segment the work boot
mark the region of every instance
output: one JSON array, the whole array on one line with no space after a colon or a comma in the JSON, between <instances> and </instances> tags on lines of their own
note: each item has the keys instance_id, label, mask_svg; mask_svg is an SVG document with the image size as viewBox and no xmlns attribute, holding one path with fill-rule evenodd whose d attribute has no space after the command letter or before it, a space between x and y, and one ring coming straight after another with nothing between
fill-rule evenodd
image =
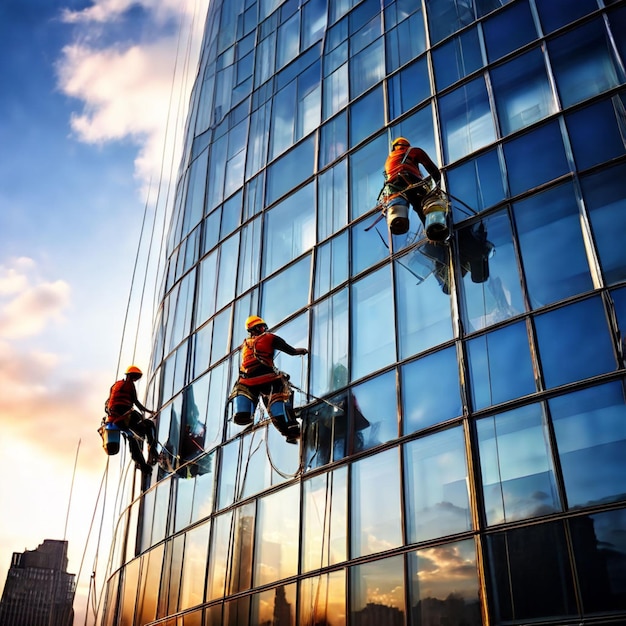
<instances>
[{"instance_id":1,"label":"work boot","mask_svg":"<svg viewBox=\"0 0 626 626\"><path fill-rule=\"evenodd\" d=\"M294 421L288 423L285 436L286 436L286 442L292 444L297 444L300 438L301 433L300 431L300 427L298 423Z\"/></svg>"}]
</instances>

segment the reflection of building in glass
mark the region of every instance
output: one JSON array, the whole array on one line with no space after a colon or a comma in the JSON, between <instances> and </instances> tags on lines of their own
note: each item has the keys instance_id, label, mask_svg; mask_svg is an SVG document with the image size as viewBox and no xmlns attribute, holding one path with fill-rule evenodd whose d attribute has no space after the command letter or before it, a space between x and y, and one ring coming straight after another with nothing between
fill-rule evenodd
<instances>
[{"instance_id":1,"label":"reflection of building in glass","mask_svg":"<svg viewBox=\"0 0 626 626\"><path fill-rule=\"evenodd\" d=\"M36 550L13 554L11 566L8 572L0 606L0 623L4 626L71 626L74 618L73 604L75 575L67 573L67 541L45 540Z\"/></svg>"},{"instance_id":2,"label":"reflection of building in glass","mask_svg":"<svg viewBox=\"0 0 626 626\"><path fill-rule=\"evenodd\" d=\"M127 625L140 613L143 623L333 625L398 622L407 626L626 622L626 420L624 342L626 326L626 3L606 0L385 0L214 0L209 10L165 257L147 404L160 407L159 437L170 456L120 518L106 600L106 626ZM307 357L277 356L277 367L289 374L303 428L300 451L274 432L260 407L254 425L244 431L232 423L226 401L236 376L246 317L259 314L288 343L310 349ZM401 136L422 147L441 168L443 189L452 197L453 233L448 244L427 242L417 213L409 211L409 232L391 236L375 205L391 140ZM154 581L159 600L144 601L145 581Z\"/></svg>"}]
</instances>

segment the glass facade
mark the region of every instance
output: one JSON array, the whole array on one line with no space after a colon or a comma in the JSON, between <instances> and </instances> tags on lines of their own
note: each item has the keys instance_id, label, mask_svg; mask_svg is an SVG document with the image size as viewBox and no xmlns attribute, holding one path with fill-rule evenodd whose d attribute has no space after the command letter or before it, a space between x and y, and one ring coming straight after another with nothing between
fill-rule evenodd
<instances>
[{"instance_id":1,"label":"glass facade","mask_svg":"<svg viewBox=\"0 0 626 626\"><path fill-rule=\"evenodd\" d=\"M116 528L102 625L438 626L626 623L626 393L625 386L626 274L626 2L604 0L213 0L210 6L176 194L156 323L147 404L160 407L158 434L165 459L142 489L124 491L129 502ZM303 430L300 447L286 444L259 406L252 429L234 425L227 399L237 375L245 318L258 314L289 344L310 349L306 357L279 356L276 366L289 374ZM375 210L390 140L401 135L423 148L443 171L443 186L453 199L454 230L448 246L429 247L413 210L408 234L391 236ZM470 262L472 243L483 238L490 256L479 270Z\"/></svg>"}]
</instances>

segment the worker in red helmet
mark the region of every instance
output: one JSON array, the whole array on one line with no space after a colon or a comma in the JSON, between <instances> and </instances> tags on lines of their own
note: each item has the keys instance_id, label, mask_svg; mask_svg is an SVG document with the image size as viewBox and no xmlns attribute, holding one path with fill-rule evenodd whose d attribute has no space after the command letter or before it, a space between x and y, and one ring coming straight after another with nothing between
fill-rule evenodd
<instances>
[{"instance_id":1,"label":"worker in red helmet","mask_svg":"<svg viewBox=\"0 0 626 626\"><path fill-rule=\"evenodd\" d=\"M300 427L293 413L291 402L291 392L286 375L274 367L274 352L278 350L290 355L305 355L309 352L304 348L294 348L278 336L268 331L268 326L262 318L254 315L247 318L246 326L249 336L241 346L241 363L238 379L229 398L233 400L234 406L233 421L239 425L250 425L253 421L253 413L260 397L262 398L273 424L289 443L296 443L300 436Z\"/></svg>"},{"instance_id":2,"label":"worker in red helmet","mask_svg":"<svg viewBox=\"0 0 626 626\"><path fill-rule=\"evenodd\" d=\"M156 464L158 459L156 433L156 428L152 420L142 418L144 416L133 407L139 408L141 412L152 414L155 412L142 405L138 399L135 384L143 375L142 371L135 365L131 365L125 372L125 378L114 383L111 388L109 396L105 404L105 411L107 415L107 421L113 423L126 433L131 457L135 462L136 468L147 474L152 473L152 466ZM137 437L148 440L148 461L145 460Z\"/></svg>"},{"instance_id":3,"label":"worker in red helmet","mask_svg":"<svg viewBox=\"0 0 626 626\"><path fill-rule=\"evenodd\" d=\"M422 202L427 192L425 188L419 186L410 188L423 179L422 166L432 178L437 186L441 180L441 173L435 164L423 149L411 146L409 141L403 137L399 137L393 140L390 152L385 163L385 176L386 184L396 192L403 192L406 198L418 215L423 224L425 224L425 217Z\"/></svg>"}]
</instances>

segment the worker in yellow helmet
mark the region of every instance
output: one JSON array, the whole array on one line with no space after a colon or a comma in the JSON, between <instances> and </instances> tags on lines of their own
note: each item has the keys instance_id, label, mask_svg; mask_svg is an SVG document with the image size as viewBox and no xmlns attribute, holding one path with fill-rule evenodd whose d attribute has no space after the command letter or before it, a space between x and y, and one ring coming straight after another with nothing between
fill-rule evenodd
<instances>
[{"instance_id":1,"label":"worker in yellow helmet","mask_svg":"<svg viewBox=\"0 0 626 626\"><path fill-rule=\"evenodd\" d=\"M427 191L421 187L408 188L424 178L420 166L424 167L436 185L441 182L441 173L435 164L423 149L416 147L411 147L410 143L405 137L398 137L392 141L390 152L385 163L385 182L396 191L403 192L407 199L425 225L425 218L422 203Z\"/></svg>"},{"instance_id":2,"label":"worker in yellow helmet","mask_svg":"<svg viewBox=\"0 0 626 626\"><path fill-rule=\"evenodd\" d=\"M246 326L249 336L241 346L241 361L239 377L230 396L234 403L234 412L233 421L239 425L252 424L254 411L260 397L262 398L274 425L289 443L296 443L300 435L300 428L291 408L291 391L286 376L274 367L274 352L278 350L290 355L305 355L309 352L304 348L294 348L278 336L268 331L268 327L264 320L258 316L254 315L247 318Z\"/></svg>"},{"instance_id":3,"label":"worker in yellow helmet","mask_svg":"<svg viewBox=\"0 0 626 626\"><path fill-rule=\"evenodd\" d=\"M155 425L151 420L143 418L142 414L135 410L135 406L143 412L154 414L154 412L142 405L138 399L135 384L143 375L142 371L136 365L132 365L125 371L125 378L114 383L110 390L109 396L105 404L105 410L107 414L107 421L113 423L124 432L128 433L127 439L131 456L135 462L136 468L147 474L152 473L152 466L156 464L158 456L156 447L157 443ZM147 440L148 446L148 462L144 459L140 444L134 435Z\"/></svg>"}]
</instances>

